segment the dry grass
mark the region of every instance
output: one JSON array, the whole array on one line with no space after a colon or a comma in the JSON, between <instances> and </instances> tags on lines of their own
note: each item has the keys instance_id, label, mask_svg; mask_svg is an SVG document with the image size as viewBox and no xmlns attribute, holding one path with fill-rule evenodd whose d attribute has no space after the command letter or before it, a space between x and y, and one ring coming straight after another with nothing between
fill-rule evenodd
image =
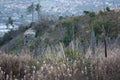
<instances>
[{"instance_id":1,"label":"dry grass","mask_svg":"<svg viewBox=\"0 0 120 80\"><path fill-rule=\"evenodd\" d=\"M79 47L76 47L76 50L72 44L69 48L70 49L65 49L63 44L58 44L60 45L55 46L55 48L47 47L47 48L44 54L46 54L40 58L35 59L29 54L34 54L29 51L30 50L23 51L22 50L19 56L14 55L10 55L3 53L0 54L0 80L120 80L120 53L119 46L115 45L108 47L108 57L106 58L104 58L104 51L103 46L100 46L96 47L96 54L94 58L93 57L89 57L91 52L90 48L86 51L86 55L82 54L81 55L81 51L79 51ZM57 48L57 50L54 49Z\"/></svg>"},{"instance_id":2,"label":"dry grass","mask_svg":"<svg viewBox=\"0 0 120 80\"><path fill-rule=\"evenodd\" d=\"M47 58L37 59L33 59L30 55L22 54L18 56L14 55L0 54L0 80L120 80L120 55L115 53L113 54L108 56L108 58L97 59L89 58L85 58L85 56L81 56L71 61L68 61L67 58L63 59L64 60L54 61L53 59Z\"/></svg>"}]
</instances>

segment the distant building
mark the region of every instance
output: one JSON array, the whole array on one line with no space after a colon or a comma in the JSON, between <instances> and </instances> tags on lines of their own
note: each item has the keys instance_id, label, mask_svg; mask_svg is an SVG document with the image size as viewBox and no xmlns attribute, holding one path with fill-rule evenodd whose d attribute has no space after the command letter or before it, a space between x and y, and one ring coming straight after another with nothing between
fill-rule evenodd
<instances>
[{"instance_id":1,"label":"distant building","mask_svg":"<svg viewBox=\"0 0 120 80\"><path fill-rule=\"evenodd\" d=\"M30 28L28 29L24 32L24 43L25 45L28 44L32 42L36 35L36 31L34 29Z\"/></svg>"}]
</instances>

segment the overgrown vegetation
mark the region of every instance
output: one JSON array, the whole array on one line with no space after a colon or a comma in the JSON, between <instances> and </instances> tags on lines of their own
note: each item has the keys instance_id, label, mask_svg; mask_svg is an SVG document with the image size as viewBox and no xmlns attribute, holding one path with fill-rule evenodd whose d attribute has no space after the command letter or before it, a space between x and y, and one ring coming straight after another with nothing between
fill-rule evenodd
<instances>
[{"instance_id":1,"label":"overgrown vegetation","mask_svg":"<svg viewBox=\"0 0 120 80\"><path fill-rule=\"evenodd\" d=\"M0 79L3 80L40 80L55 80L80 80L78 79L85 80L114 80L119 80L120 78L120 58L119 60L120 55L113 52L113 54L108 56L107 60L106 58L98 59L100 58L86 58L85 56L81 55L77 56L73 59L69 60L68 61L67 56L61 59L58 60L54 59L58 56L54 57L50 56L45 56L38 59L33 59L30 55L22 53L22 54L18 56L14 55L0 54ZM67 53L68 55L68 52Z\"/></svg>"},{"instance_id":2,"label":"overgrown vegetation","mask_svg":"<svg viewBox=\"0 0 120 80\"><path fill-rule=\"evenodd\" d=\"M29 26L23 27L21 27L17 30L12 30L5 34L3 38L0 39L1 51L2 51L0 55L0 80L80 80L78 79L85 80L119 80L120 78L120 58L119 60L120 54L119 56L120 50L120 35L119 37L120 31L119 23L120 15L119 17L120 11L112 10L111 11L108 7L103 11L99 11L98 13L96 12L84 11L84 15L78 16L64 17L60 16L59 20L55 21L56 20L50 20L47 18L42 18L38 20L40 21L33 22L32 18L32 22ZM24 35L23 33L29 28L31 28L35 30L37 35L35 37L32 42L26 45L24 45ZM104 53L108 53L106 57L106 54L104 59ZM39 3L37 6L40 7ZM4 53L2 52L6 52L6 54ZM32 4L31 7L33 6Z\"/></svg>"},{"instance_id":3,"label":"overgrown vegetation","mask_svg":"<svg viewBox=\"0 0 120 80\"><path fill-rule=\"evenodd\" d=\"M20 33L24 33L24 32L27 28L31 27L36 30L37 33L35 41L32 42L35 42L30 44L33 44L30 46L35 46L35 44L33 43L36 43L41 46L37 46L40 47L42 46L41 44L45 43L45 45L42 45L44 46L50 44L58 44L59 42L63 42L66 47L71 43L71 41L78 39L83 43L83 41L85 45L88 41L90 43L91 32L91 28L92 26L95 33L95 37L97 44L101 43L103 40L103 24L106 32L107 37L111 40L111 41L116 39L119 35L120 34L119 19L119 14L120 12L115 10L110 10L109 8L105 8L107 9L103 12L102 10L97 13L88 11L84 11L84 15L79 16L63 17L56 21L52 20L51 20L48 18L43 17L37 21L33 24L28 27L23 27L20 29L16 31L11 31L5 34L6 35L2 38L0 40L1 47L8 42L15 38L15 36L19 35ZM89 45L91 44L86 44ZM38 52L40 52L39 50Z\"/></svg>"}]
</instances>

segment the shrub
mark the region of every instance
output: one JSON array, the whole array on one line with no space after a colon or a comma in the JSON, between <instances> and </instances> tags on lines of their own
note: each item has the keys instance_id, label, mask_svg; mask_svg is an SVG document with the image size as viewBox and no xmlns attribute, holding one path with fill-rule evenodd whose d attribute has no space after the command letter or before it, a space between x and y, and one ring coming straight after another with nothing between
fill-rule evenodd
<instances>
[{"instance_id":1,"label":"shrub","mask_svg":"<svg viewBox=\"0 0 120 80\"><path fill-rule=\"evenodd\" d=\"M69 58L67 59L71 61L72 60L73 60L79 56L77 51L74 51L74 50L70 48L66 48L65 50L65 54L66 58Z\"/></svg>"}]
</instances>

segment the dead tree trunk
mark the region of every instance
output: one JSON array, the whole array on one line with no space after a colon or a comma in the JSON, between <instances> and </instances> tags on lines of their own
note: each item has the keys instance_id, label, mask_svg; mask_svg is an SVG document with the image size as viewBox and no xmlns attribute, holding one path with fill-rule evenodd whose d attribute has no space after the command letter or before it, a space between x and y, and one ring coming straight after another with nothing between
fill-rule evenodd
<instances>
[{"instance_id":1,"label":"dead tree trunk","mask_svg":"<svg viewBox=\"0 0 120 80\"><path fill-rule=\"evenodd\" d=\"M107 43L106 38L105 36L104 40L105 52L105 56L107 59Z\"/></svg>"},{"instance_id":2,"label":"dead tree trunk","mask_svg":"<svg viewBox=\"0 0 120 80\"><path fill-rule=\"evenodd\" d=\"M104 25L102 26L103 28L103 40L104 44L105 56L107 59L107 43L106 36L107 38L107 33L105 29Z\"/></svg>"}]
</instances>

